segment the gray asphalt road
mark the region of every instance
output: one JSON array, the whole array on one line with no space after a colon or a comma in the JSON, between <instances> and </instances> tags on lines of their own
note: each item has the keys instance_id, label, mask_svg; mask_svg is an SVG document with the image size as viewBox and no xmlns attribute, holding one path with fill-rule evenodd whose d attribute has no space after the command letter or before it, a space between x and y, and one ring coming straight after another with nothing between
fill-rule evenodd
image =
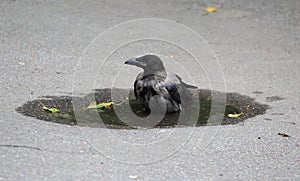
<instances>
[{"instance_id":1,"label":"gray asphalt road","mask_svg":"<svg viewBox=\"0 0 300 181\"><path fill-rule=\"evenodd\" d=\"M1 157L0 170L0 180L145 180L227 180L231 179L242 180L299 180L300 174L300 128L299 111L300 29L300 3L296 0L285 0L237 1L233 0L219 1L128 1L63 1L47 0L39 1L1 0L0 5L0 65L1 99L0 110L0 153ZM73 77L78 60L84 50L93 39L108 28L128 20L147 17L164 18L179 22L193 29L203 37L217 54L225 79L227 91L250 96L262 103L266 103L271 107L266 114L249 119L242 124L234 125L161 130L157 129L145 130L113 130L113 135L121 137L135 137L145 141L148 137L171 132L179 135L194 131L187 141L176 150L170 151L173 155L166 157L164 152L170 145L161 145L161 149L153 150L146 150L136 155L130 154L114 155L127 148L115 146L115 142L107 143L103 137L97 146L98 150L105 147L105 154L99 154L82 133L89 133L96 130L82 129L75 127L50 123L23 116L15 111L16 107L30 100L36 99L40 96L51 95L59 96L72 92ZM203 9L210 5L219 8L216 13L204 15ZM141 163L162 156L161 160L147 164L129 164L131 160ZM278 96L283 100L267 102L267 97ZM277 133L286 133L291 137L282 137ZM258 95L255 91L262 92Z\"/></svg>"}]
</instances>

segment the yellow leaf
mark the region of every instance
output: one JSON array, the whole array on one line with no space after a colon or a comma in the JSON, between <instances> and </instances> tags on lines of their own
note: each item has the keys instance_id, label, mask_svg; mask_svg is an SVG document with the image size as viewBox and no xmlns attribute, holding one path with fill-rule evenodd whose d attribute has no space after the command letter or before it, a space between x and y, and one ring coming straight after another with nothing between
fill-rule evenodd
<instances>
[{"instance_id":1,"label":"yellow leaf","mask_svg":"<svg viewBox=\"0 0 300 181\"><path fill-rule=\"evenodd\" d=\"M88 105L87 109L103 109L110 108L113 104L113 102L104 102L97 104L96 101L92 101L91 103L90 101L89 107Z\"/></svg>"},{"instance_id":2,"label":"yellow leaf","mask_svg":"<svg viewBox=\"0 0 300 181\"><path fill-rule=\"evenodd\" d=\"M113 104L113 102L109 102L105 103L107 102L103 102L99 104L98 103L97 108L103 109L104 108L110 108Z\"/></svg>"},{"instance_id":3,"label":"yellow leaf","mask_svg":"<svg viewBox=\"0 0 300 181\"><path fill-rule=\"evenodd\" d=\"M205 11L209 13L216 12L217 10L217 8L213 7L209 7L205 8Z\"/></svg>"},{"instance_id":4,"label":"yellow leaf","mask_svg":"<svg viewBox=\"0 0 300 181\"><path fill-rule=\"evenodd\" d=\"M243 113L242 112L238 114L237 113L231 114L226 115L230 118L236 118L242 115Z\"/></svg>"}]
</instances>

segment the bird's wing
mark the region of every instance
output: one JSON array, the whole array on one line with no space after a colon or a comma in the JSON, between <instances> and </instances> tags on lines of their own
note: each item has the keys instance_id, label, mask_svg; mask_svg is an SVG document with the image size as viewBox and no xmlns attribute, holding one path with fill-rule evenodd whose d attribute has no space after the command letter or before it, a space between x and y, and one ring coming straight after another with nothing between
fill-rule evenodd
<instances>
[{"instance_id":1,"label":"bird's wing","mask_svg":"<svg viewBox=\"0 0 300 181\"><path fill-rule=\"evenodd\" d=\"M182 82L174 73L174 75L169 76L161 83L162 87L166 90L168 95L176 102L180 104L181 104L180 92L181 94L184 90L185 89L181 82Z\"/></svg>"},{"instance_id":2,"label":"bird's wing","mask_svg":"<svg viewBox=\"0 0 300 181\"><path fill-rule=\"evenodd\" d=\"M186 88L191 88L195 89L198 87L184 83L180 77L178 75L174 74L168 74L168 76L166 80L162 83L164 87L165 87L172 99L181 104L183 99L186 101L190 99L191 98L191 94L189 90Z\"/></svg>"},{"instance_id":3,"label":"bird's wing","mask_svg":"<svg viewBox=\"0 0 300 181\"><path fill-rule=\"evenodd\" d=\"M177 84L167 84L166 83L165 88L168 92L169 96L175 101L180 104L181 104L181 102L180 95L178 90L180 89L180 84L176 85Z\"/></svg>"},{"instance_id":4,"label":"bird's wing","mask_svg":"<svg viewBox=\"0 0 300 181\"><path fill-rule=\"evenodd\" d=\"M134 84L134 93L137 98L141 98L145 99L148 95L159 95L163 97L168 100L172 99L179 104L181 104L181 101L180 94L184 97L187 92L186 88L192 87L195 88L195 86L191 86L186 84L182 82L180 77L174 74L172 75L171 75L166 78L160 76L154 75L144 76L138 75L136 80Z\"/></svg>"}]
</instances>

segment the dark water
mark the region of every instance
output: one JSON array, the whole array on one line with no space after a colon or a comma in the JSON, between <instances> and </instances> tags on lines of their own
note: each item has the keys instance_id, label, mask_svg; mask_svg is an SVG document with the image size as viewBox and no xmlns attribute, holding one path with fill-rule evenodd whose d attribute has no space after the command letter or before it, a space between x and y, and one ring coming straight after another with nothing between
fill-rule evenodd
<instances>
[{"instance_id":1,"label":"dark water","mask_svg":"<svg viewBox=\"0 0 300 181\"><path fill-rule=\"evenodd\" d=\"M135 114L140 117L140 120L129 126L123 120L130 120L132 117L126 117L126 112L122 115L115 113L114 106L110 108L102 110L98 109L86 109L90 103L91 100L95 100L97 103L110 101L111 97L111 89L101 89L82 97L60 96L46 96L40 99L41 102L48 107L55 107L61 111L58 113L53 113L43 110L41 105L38 100L29 101L16 109L16 111L24 115L47 121L63 124L83 126L94 127L103 127L121 129L128 129L145 127L149 128L158 127L191 126L203 126L210 125L213 114L218 113L218 110L211 110L211 96L212 94L210 90L199 90L193 94L196 103L200 105L200 109L194 110L191 108L187 115L183 112L173 113L167 115L156 124L149 127L146 125L152 125L142 121L148 116L149 112L145 111L133 97L132 93L128 95L128 100L118 106L118 110L129 105ZM243 121L248 118L253 117L257 115L264 114L268 106L257 103L253 98L235 93L226 93L227 99L225 106L225 112L221 118L221 120L217 120L216 124L235 124ZM242 112L242 115L236 118L232 118L228 117L228 114L238 114ZM128 90L119 89L124 95L128 94ZM218 96L224 96L225 93L218 92ZM121 121L118 116L123 116ZM75 100L77 105L73 105ZM180 118L184 120L179 122ZM77 111L75 115L74 109Z\"/></svg>"}]
</instances>

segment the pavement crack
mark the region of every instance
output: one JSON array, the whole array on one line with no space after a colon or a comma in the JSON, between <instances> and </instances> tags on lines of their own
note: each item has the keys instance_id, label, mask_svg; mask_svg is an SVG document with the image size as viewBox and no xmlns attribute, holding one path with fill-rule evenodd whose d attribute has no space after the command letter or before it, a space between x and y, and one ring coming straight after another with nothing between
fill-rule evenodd
<instances>
[{"instance_id":1,"label":"pavement crack","mask_svg":"<svg viewBox=\"0 0 300 181\"><path fill-rule=\"evenodd\" d=\"M23 145L12 145L8 144L6 145L0 145L0 147L16 148L25 148L29 149L42 150L40 148L34 147Z\"/></svg>"}]
</instances>

